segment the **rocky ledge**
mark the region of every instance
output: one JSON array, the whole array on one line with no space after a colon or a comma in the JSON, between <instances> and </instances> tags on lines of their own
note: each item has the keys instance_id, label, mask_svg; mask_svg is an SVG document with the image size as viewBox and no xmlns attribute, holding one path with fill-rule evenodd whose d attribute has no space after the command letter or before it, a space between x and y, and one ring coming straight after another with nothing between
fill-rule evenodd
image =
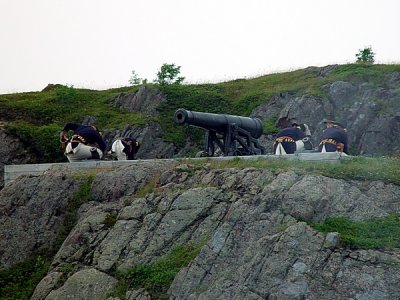
<instances>
[{"instance_id":1,"label":"rocky ledge","mask_svg":"<svg viewBox=\"0 0 400 300\"><path fill-rule=\"evenodd\" d=\"M323 222L326 218L338 216L357 221L386 216L400 211L400 186L377 181L348 181L309 174L253 168L214 169L210 165L192 166L184 162L159 160L137 167L128 165L107 173L85 174L64 170L50 171L43 175L22 177L0 191L0 269L7 269L37 253L56 248L47 274L37 286L31 299L116 299L113 294L119 283L116 274L129 270L139 265L154 262L167 255L179 245L196 245L201 249L193 260L177 273L168 291L168 296L173 299L398 299L400 295L400 249L367 250L344 247L337 233L322 234L308 225L313 222ZM65 219L70 216L71 204L78 198L83 201L76 208L76 220L60 246L56 242L65 227ZM141 289L127 289L125 299L152 299L147 290Z\"/></svg>"}]
</instances>

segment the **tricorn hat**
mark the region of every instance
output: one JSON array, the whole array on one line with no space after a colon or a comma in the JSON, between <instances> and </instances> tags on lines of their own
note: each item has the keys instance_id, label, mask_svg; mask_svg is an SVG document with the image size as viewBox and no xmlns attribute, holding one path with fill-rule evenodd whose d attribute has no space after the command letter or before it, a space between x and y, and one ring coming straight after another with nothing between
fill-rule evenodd
<instances>
[{"instance_id":1,"label":"tricorn hat","mask_svg":"<svg viewBox=\"0 0 400 300\"><path fill-rule=\"evenodd\" d=\"M293 125L298 125L299 123L297 119L297 118L294 117L290 119L290 124Z\"/></svg>"},{"instance_id":2,"label":"tricorn hat","mask_svg":"<svg viewBox=\"0 0 400 300\"><path fill-rule=\"evenodd\" d=\"M347 122L345 120L341 120L334 123L334 124L343 128L346 128L347 126Z\"/></svg>"},{"instance_id":3,"label":"tricorn hat","mask_svg":"<svg viewBox=\"0 0 400 300\"><path fill-rule=\"evenodd\" d=\"M334 120L330 119L325 119L324 118L323 123L331 123L336 124L336 122Z\"/></svg>"}]
</instances>

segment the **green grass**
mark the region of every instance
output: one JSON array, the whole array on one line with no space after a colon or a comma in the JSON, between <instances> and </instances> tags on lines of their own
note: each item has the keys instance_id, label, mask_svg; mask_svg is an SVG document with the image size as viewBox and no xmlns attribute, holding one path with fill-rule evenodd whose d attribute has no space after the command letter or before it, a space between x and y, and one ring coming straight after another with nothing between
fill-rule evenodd
<instances>
[{"instance_id":1,"label":"green grass","mask_svg":"<svg viewBox=\"0 0 400 300\"><path fill-rule=\"evenodd\" d=\"M279 130L279 128L275 125L278 118L277 117L273 117L273 118L266 120L263 123L263 133L268 135L269 134L276 134Z\"/></svg>"},{"instance_id":2,"label":"green grass","mask_svg":"<svg viewBox=\"0 0 400 300\"><path fill-rule=\"evenodd\" d=\"M330 232L339 232L343 245L353 248L371 249L390 248L400 248L400 215L390 215L385 218L376 218L364 221L357 222L348 220L342 217L330 218L326 220L323 224L311 224L312 227L317 230L325 233Z\"/></svg>"},{"instance_id":3,"label":"green grass","mask_svg":"<svg viewBox=\"0 0 400 300\"><path fill-rule=\"evenodd\" d=\"M270 160L266 159L248 160L237 158L230 160L208 160L206 161L213 169L236 168L245 168L252 167L260 169L268 169L281 172L291 170L299 174L312 174L321 175L334 178L349 180L358 180L362 181L371 180L380 180L384 182L400 185L400 157L382 157L378 158L364 157L352 157L351 159L345 160L338 163L326 162L312 162L296 160ZM189 163L195 167L205 164L205 161L191 161Z\"/></svg>"},{"instance_id":4,"label":"green grass","mask_svg":"<svg viewBox=\"0 0 400 300\"><path fill-rule=\"evenodd\" d=\"M125 294L128 289L134 289L145 288L150 294L152 299L168 299L167 291L175 276L179 271L182 268L188 265L200 252L201 246L185 245L180 245L173 249L169 255L152 263L138 265L131 269L125 272L115 274L119 282L114 294L122 299L125 299Z\"/></svg>"},{"instance_id":5,"label":"green grass","mask_svg":"<svg viewBox=\"0 0 400 300\"><path fill-rule=\"evenodd\" d=\"M222 113L229 114L230 110L229 101L222 96L221 89L214 85L202 85L198 86L194 85L167 85L160 87L166 96L168 101L163 102L158 109L160 115L158 119L164 131L164 139L169 142L172 142L181 147L189 140L198 144L202 142L204 130L185 125L183 126L179 126L174 123L173 117L176 110L182 108L193 111L203 111L211 113Z\"/></svg>"},{"instance_id":6,"label":"green grass","mask_svg":"<svg viewBox=\"0 0 400 300\"><path fill-rule=\"evenodd\" d=\"M13 300L30 299L31 296L35 288L42 278L45 276L50 265L50 260L42 256L38 255L18 264L7 270L0 272L0 300Z\"/></svg>"}]
</instances>

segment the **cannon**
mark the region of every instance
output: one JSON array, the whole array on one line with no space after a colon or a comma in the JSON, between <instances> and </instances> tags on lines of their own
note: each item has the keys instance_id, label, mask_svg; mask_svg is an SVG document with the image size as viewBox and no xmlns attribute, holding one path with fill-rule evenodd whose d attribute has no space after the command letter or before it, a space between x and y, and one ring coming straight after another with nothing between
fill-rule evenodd
<instances>
[{"instance_id":1,"label":"cannon","mask_svg":"<svg viewBox=\"0 0 400 300\"><path fill-rule=\"evenodd\" d=\"M263 125L260 119L256 118L244 117L232 115L208 113L191 111L183 109L177 109L174 115L174 121L181 125L186 124L202 128L206 130L205 137L205 146L204 151L201 156L214 156L217 145L224 156L258 155L265 154L265 148L259 144L258 139L261 135L263 131Z\"/></svg>"}]
</instances>

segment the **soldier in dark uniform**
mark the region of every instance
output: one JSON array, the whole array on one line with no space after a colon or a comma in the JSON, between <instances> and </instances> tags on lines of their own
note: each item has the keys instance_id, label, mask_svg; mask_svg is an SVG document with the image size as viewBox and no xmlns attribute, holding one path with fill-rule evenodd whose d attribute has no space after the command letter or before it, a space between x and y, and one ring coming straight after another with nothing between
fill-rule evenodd
<instances>
[{"instance_id":1,"label":"soldier in dark uniform","mask_svg":"<svg viewBox=\"0 0 400 300\"><path fill-rule=\"evenodd\" d=\"M277 133L273 146L273 150L276 155L288 154L292 154L297 150L296 142L302 140L305 136L304 132L299 128L297 124L297 120L292 119L292 126L283 129Z\"/></svg>"},{"instance_id":2,"label":"soldier in dark uniform","mask_svg":"<svg viewBox=\"0 0 400 300\"><path fill-rule=\"evenodd\" d=\"M79 161L89 159L101 159L106 148L106 144L101 136L97 127L95 126L82 125L73 123L67 123L64 127L60 134L60 140L61 144L64 149L64 153L67 157L70 162ZM71 138L68 137L68 132L73 130L73 134Z\"/></svg>"},{"instance_id":3,"label":"soldier in dark uniform","mask_svg":"<svg viewBox=\"0 0 400 300\"><path fill-rule=\"evenodd\" d=\"M324 130L321 141L319 145L319 151L322 152L337 152L335 151L342 152L348 154L348 138L347 131L342 124L339 123L332 120L325 120L324 122L327 128Z\"/></svg>"}]
</instances>

